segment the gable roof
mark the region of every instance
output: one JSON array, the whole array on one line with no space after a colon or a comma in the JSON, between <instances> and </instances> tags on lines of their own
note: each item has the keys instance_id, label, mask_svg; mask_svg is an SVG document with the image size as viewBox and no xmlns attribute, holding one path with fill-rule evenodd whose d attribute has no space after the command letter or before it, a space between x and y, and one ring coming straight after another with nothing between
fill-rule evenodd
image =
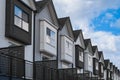
<instances>
[{"instance_id":1,"label":"gable roof","mask_svg":"<svg viewBox=\"0 0 120 80\"><path fill-rule=\"evenodd\" d=\"M65 18L60 18L59 17L58 22L60 26L60 30L63 28L67 20L67 17L63 17Z\"/></svg>"},{"instance_id":2,"label":"gable roof","mask_svg":"<svg viewBox=\"0 0 120 80\"><path fill-rule=\"evenodd\" d=\"M92 47L91 39L84 39L85 45L86 48L90 43L91 47Z\"/></svg>"},{"instance_id":3,"label":"gable roof","mask_svg":"<svg viewBox=\"0 0 120 80\"><path fill-rule=\"evenodd\" d=\"M92 39L84 39L85 47L86 50L90 44L91 48L91 52L93 56L93 54L92 45L91 40Z\"/></svg>"},{"instance_id":4,"label":"gable roof","mask_svg":"<svg viewBox=\"0 0 120 80\"><path fill-rule=\"evenodd\" d=\"M79 30L75 30L73 31L74 35L74 40L76 41L79 35L80 34L81 34L83 39L84 39L82 30L81 29Z\"/></svg>"},{"instance_id":5,"label":"gable roof","mask_svg":"<svg viewBox=\"0 0 120 80\"><path fill-rule=\"evenodd\" d=\"M108 59L104 60L105 66L105 68L109 67L107 66L110 65L110 61L111 60Z\"/></svg>"},{"instance_id":6,"label":"gable roof","mask_svg":"<svg viewBox=\"0 0 120 80\"><path fill-rule=\"evenodd\" d=\"M110 62L110 68L113 68L113 64L114 63Z\"/></svg>"},{"instance_id":7,"label":"gable roof","mask_svg":"<svg viewBox=\"0 0 120 80\"><path fill-rule=\"evenodd\" d=\"M96 53L94 52L98 49L97 46L92 46L93 53Z\"/></svg>"},{"instance_id":8,"label":"gable roof","mask_svg":"<svg viewBox=\"0 0 120 80\"><path fill-rule=\"evenodd\" d=\"M36 4L37 11L38 13L41 12L48 5L50 10L51 9L52 11L51 14L54 14L52 16L55 16L55 18L53 18L53 21L54 21L54 19L56 19L57 23L58 24L58 17L56 13L56 11L52 0L42 0L42 1L38 1L35 3ZM58 26L58 25L55 25ZM49 6L49 5L51 5ZM51 6L51 7L50 7Z\"/></svg>"},{"instance_id":9,"label":"gable roof","mask_svg":"<svg viewBox=\"0 0 120 80\"><path fill-rule=\"evenodd\" d=\"M98 52L99 58L100 60L101 56L103 56L103 53L104 52L100 51Z\"/></svg>"},{"instance_id":10,"label":"gable roof","mask_svg":"<svg viewBox=\"0 0 120 80\"><path fill-rule=\"evenodd\" d=\"M59 18L58 21L59 25L59 29L62 30L62 29L67 22L68 22L70 26L69 27L68 29L70 29L72 33L72 36L71 36L74 40L74 37L72 25L70 19L70 17L62 17L64 18Z\"/></svg>"},{"instance_id":11,"label":"gable roof","mask_svg":"<svg viewBox=\"0 0 120 80\"><path fill-rule=\"evenodd\" d=\"M37 12L41 11L48 3L48 1L37 1L36 4Z\"/></svg>"}]
</instances>

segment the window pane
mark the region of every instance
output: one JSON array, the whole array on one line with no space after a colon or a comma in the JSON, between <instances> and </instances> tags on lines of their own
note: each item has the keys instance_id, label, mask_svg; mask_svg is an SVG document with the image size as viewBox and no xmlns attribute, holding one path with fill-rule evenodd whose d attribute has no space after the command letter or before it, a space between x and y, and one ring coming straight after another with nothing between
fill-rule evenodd
<instances>
[{"instance_id":1,"label":"window pane","mask_svg":"<svg viewBox=\"0 0 120 80\"><path fill-rule=\"evenodd\" d=\"M22 27L24 30L28 32L29 30L29 26L28 25L30 24L26 23L28 22L22 21L23 22L22 25L23 23Z\"/></svg>"},{"instance_id":2,"label":"window pane","mask_svg":"<svg viewBox=\"0 0 120 80\"><path fill-rule=\"evenodd\" d=\"M21 27L21 19L15 16L14 17L14 24L19 27Z\"/></svg>"},{"instance_id":3,"label":"window pane","mask_svg":"<svg viewBox=\"0 0 120 80\"><path fill-rule=\"evenodd\" d=\"M51 29L47 28L47 35L50 36L50 30Z\"/></svg>"},{"instance_id":4,"label":"window pane","mask_svg":"<svg viewBox=\"0 0 120 80\"><path fill-rule=\"evenodd\" d=\"M55 32L51 31L51 38L54 39L55 39Z\"/></svg>"},{"instance_id":5,"label":"window pane","mask_svg":"<svg viewBox=\"0 0 120 80\"><path fill-rule=\"evenodd\" d=\"M28 13L27 15L24 11L22 14L22 19L27 22L28 22Z\"/></svg>"},{"instance_id":6,"label":"window pane","mask_svg":"<svg viewBox=\"0 0 120 80\"><path fill-rule=\"evenodd\" d=\"M14 10L15 8L15 15L21 18L22 18L22 10L16 6L15 6Z\"/></svg>"}]
</instances>

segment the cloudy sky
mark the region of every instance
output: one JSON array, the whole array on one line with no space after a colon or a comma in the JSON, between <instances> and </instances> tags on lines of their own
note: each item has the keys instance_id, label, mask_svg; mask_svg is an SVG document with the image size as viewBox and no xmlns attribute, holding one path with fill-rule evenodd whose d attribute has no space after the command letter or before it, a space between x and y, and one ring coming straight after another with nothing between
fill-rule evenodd
<instances>
[{"instance_id":1,"label":"cloudy sky","mask_svg":"<svg viewBox=\"0 0 120 80\"><path fill-rule=\"evenodd\" d=\"M99 49L99 50L104 52L104 55L105 59L110 59L110 61L114 63L114 64L120 68L120 0L53 0L58 17L61 17L70 16L72 24L74 29L82 29L84 34L84 38L91 38L92 42L93 45L97 45Z\"/></svg>"}]
</instances>

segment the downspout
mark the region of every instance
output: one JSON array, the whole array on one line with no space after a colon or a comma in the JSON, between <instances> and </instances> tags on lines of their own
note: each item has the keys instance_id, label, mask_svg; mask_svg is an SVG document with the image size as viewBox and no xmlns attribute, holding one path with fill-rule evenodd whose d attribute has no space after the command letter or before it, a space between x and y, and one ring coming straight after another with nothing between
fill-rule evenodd
<instances>
[{"instance_id":1,"label":"downspout","mask_svg":"<svg viewBox=\"0 0 120 80\"><path fill-rule=\"evenodd\" d=\"M33 80L36 80L36 72L35 59L35 25L36 27L35 23L35 19L37 11L34 11L34 19L33 32Z\"/></svg>"},{"instance_id":2,"label":"downspout","mask_svg":"<svg viewBox=\"0 0 120 80\"><path fill-rule=\"evenodd\" d=\"M59 57L58 52L59 54L58 49L58 43L59 39L58 41L59 37L59 32L60 28L58 28L57 33L57 60L56 58L57 62L57 70L59 65L59 60L58 55Z\"/></svg>"}]
</instances>

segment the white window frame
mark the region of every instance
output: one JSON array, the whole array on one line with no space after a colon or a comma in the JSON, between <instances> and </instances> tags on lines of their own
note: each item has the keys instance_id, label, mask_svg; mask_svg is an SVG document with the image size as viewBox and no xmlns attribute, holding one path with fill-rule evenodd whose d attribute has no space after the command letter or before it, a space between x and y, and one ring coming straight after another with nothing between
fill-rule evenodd
<instances>
[{"instance_id":1,"label":"white window frame","mask_svg":"<svg viewBox=\"0 0 120 80\"><path fill-rule=\"evenodd\" d=\"M55 47L56 43L55 45L55 35L56 33L48 27L46 27L46 38L47 38L46 41L47 43L54 47ZM47 31L50 30L50 31L49 35ZM54 36L52 36L52 33L54 33Z\"/></svg>"}]
</instances>

